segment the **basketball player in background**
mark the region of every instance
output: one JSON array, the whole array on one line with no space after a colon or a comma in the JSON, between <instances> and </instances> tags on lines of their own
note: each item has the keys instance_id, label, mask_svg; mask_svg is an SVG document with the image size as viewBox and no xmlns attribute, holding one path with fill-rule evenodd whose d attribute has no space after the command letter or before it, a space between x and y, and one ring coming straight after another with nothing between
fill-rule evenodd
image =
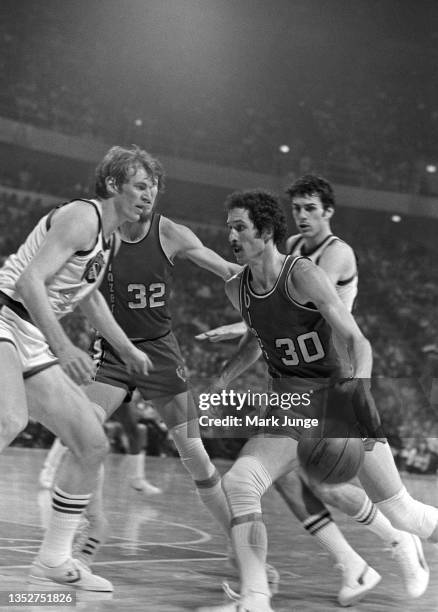
<instances>
[{"instance_id":1,"label":"basketball player in background","mask_svg":"<svg viewBox=\"0 0 438 612\"><path fill-rule=\"evenodd\" d=\"M227 200L229 239L238 263L245 265L244 270L226 284L227 295L248 326L241 348L225 365L216 386L224 388L263 354L268 366L273 393L311 393L312 398L310 407L294 409L293 416L316 417L336 415L357 428L367 439L365 458L358 477L368 494L395 526L433 541L438 542L438 509L416 501L408 494L401 481L386 439L382 437L379 416L367 387L372 367L371 347L325 273L305 258L282 255L277 248L286 231L285 219L277 199L269 193L261 191L234 192ZM222 481L232 514L232 539L241 575L241 600L225 606L202 608L202 612L221 611L271 612L270 593L265 570L267 540L261 512L261 497L273 482L298 465L296 455L300 430L291 424L279 427L269 423L269 417L285 418L282 408L269 406L266 415L268 425L246 443L240 456ZM353 378L340 380L341 364L334 343L334 336L346 346L351 359ZM308 353L308 343L312 343L312 359Z\"/></svg>"},{"instance_id":2,"label":"basketball player in background","mask_svg":"<svg viewBox=\"0 0 438 612\"><path fill-rule=\"evenodd\" d=\"M88 354L72 344L63 330L59 320L79 305L102 335L112 342L129 371L146 373L151 364L148 356L134 346L115 321L100 292L96 290L104 274L111 253L115 247L115 230L122 222L138 220L145 206L144 189L152 169L149 158L137 149L128 156L119 156L117 148L112 148L96 168L102 182L106 186L105 192L90 200L77 199L59 206L40 220L15 254L10 255L0 270L0 390L1 396L0 449L5 448L26 425L29 414L63 439L71 452L63 467L52 496L53 508L39 553L30 570L30 582L42 586L58 584L74 588L96 591L113 591L110 582L92 573L72 558L72 538L96 484L97 474L109 446L102 426L101 408L87 398L81 386L89 383L94 373L94 365Z\"/></svg>"},{"instance_id":3,"label":"basketball player in background","mask_svg":"<svg viewBox=\"0 0 438 612\"><path fill-rule=\"evenodd\" d=\"M323 502L337 508L371 530L388 545L400 567L407 596L414 598L421 596L427 587L429 574L422 551L422 546L418 537L393 528L387 519L370 500L362 489L350 484L334 487L319 487L314 482L311 489L295 470L275 481L275 487L303 526L329 553L342 572L342 583L338 598L340 605L350 605L358 601L377 584L381 577L374 573L367 573L367 563L348 543L334 522L330 512ZM300 233L289 237L286 241L286 252L294 256L301 255L307 257L325 271L345 306L351 311L356 297L358 280L356 258L351 247L332 233L330 224L335 208L335 196L330 183L316 175L304 175L286 190L290 199L294 221ZM196 338L218 341L222 338L227 339L247 329L245 322L220 327L200 335ZM334 338L337 352L342 356L342 377L351 377L351 364L343 346Z\"/></svg>"}]
</instances>

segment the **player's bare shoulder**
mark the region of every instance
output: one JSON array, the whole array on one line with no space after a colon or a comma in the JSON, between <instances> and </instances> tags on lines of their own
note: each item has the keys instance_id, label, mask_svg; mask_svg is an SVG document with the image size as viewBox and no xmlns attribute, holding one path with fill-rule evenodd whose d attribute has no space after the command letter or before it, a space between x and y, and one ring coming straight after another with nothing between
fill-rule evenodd
<instances>
[{"instance_id":1,"label":"player's bare shoulder","mask_svg":"<svg viewBox=\"0 0 438 612\"><path fill-rule=\"evenodd\" d=\"M290 236L286 239L285 245L286 253L290 253L293 246L301 237L301 235L299 234L295 234Z\"/></svg>"},{"instance_id":2,"label":"player's bare shoulder","mask_svg":"<svg viewBox=\"0 0 438 612\"><path fill-rule=\"evenodd\" d=\"M356 273L357 269L356 257L351 245L340 239L336 239L329 244L322 254L320 259L319 264L323 269L338 269L340 274L350 276Z\"/></svg>"},{"instance_id":3,"label":"player's bare shoulder","mask_svg":"<svg viewBox=\"0 0 438 612\"><path fill-rule=\"evenodd\" d=\"M307 302L308 294L307 288L315 283L318 283L322 275L325 275L320 268L312 261L304 257L296 257L292 265L287 280L288 290L290 294L296 296L297 302Z\"/></svg>"},{"instance_id":4,"label":"player's bare shoulder","mask_svg":"<svg viewBox=\"0 0 438 612\"><path fill-rule=\"evenodd\" d=\"M186 251L190 249L199 242L199 240L190 228L182 224L175 222L167 217L161 216L160 221L160 239L167 256L172 259L176 256L183 256Z\"/></svg>"},{"instance_id":5,"label":"player's bare shoulder","mask_svg":"<svg viewBox=\"0 0 438 612\"><path fill-rule=\"evenodd\" d=\"M159 237L161 245L167 257L171 261L173 261L175 257L181 254L185 249L190 241L190 237L192 234L191 230L187 227L174 221L171 219L162 215L160 218L159 229Z\"/></svg>"},{"instance_id":6,"label":"player's bare shoulder","mask_svg":"<svg viewBox=\"0 0 438 612\"><path fill-rule=\"evenodd\" d=\"M99 217L97 211L97 204L90 201L78 200L75 200L55 210L50 220L50 227L58 234L63 235L67 242L70 240L74 242L78 248L85 250L90 248L90 244L94 244L99 227Z\"/></svg>"},{"instance_id":7,"label":"player's bare shoulder","mask_svg":"<svg viewBox=\"0 0 438 612\"><path fill-rule=\"evenodd\" d=\"M337 238L330 243L327 247L326 252L328 253L332 252L342 256L346 258L350 258L355 261L355 255L352 247L348 243L341 239Z\"/></svg>"}]
</instances>

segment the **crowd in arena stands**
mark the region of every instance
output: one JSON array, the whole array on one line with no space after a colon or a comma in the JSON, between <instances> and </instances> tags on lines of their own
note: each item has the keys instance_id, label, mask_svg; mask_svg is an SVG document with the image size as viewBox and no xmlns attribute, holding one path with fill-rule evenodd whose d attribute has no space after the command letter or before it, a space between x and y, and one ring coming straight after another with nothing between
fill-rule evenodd
<instances>
[{"instance_id":1,"label":"crowd in arena stands","mask_svg":"<svg viewBox=\"0 0 438 612\"><path fill-rule=\"evenodd\" d=\"M241 94L241 100L236 98L233 112L212 94L200 91L195 104L188 104L184 96L176 96L164 105L153 98L153 88L129 97L122 95L101 99L95 85L102 77L86 55L65 36L48 8L36 3L22 8L21 20L4 14L0 24L0 116L64 133L111 142L142 142L157 153L184 157L268 173L283 173L285 165L295 175L315 170L335 181L372 188L425 193L429 188L425 166L433 157L432 144L437 142L438 112L427 96L420 93L424 90L424 73L412 70L402 79L383 75L375 82L360 82L365 71L355 70L350 77L357 80L348 87L334 81L323 96L306 97L301 91L287 112L273 101L270 107L257 106ZM106 42L95 38L93 42L95 57L111 56L111 50L105 47ZM283 155L278 151L281 144L289 144L290 152ZM23 180L37 180L30 173L23 170ZM44 29L31 27L34 22L44 23Z\"/></svg>"}]
</instances>

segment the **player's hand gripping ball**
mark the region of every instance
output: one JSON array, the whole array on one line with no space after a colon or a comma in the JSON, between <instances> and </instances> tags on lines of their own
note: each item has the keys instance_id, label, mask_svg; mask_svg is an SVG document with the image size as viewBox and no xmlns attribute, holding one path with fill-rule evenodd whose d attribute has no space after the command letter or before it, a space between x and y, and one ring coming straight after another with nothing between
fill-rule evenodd
<instances>
[{"instance_id":1,"label":"player's hand gripping ball","mask_svg":"<svg viewBox=\"0 0 438 612\"><path fill-rule=\"evenodd\" d=\"M300 439L298 445L298 458L303 469L310 478L321 484L333 485L348 482L356 476L363 462L364 456L364 445L357 431L346 437L315 437L303 435ZM337 434L339 429L334 426L332 431Z\"/></svg>"}]
</instances>

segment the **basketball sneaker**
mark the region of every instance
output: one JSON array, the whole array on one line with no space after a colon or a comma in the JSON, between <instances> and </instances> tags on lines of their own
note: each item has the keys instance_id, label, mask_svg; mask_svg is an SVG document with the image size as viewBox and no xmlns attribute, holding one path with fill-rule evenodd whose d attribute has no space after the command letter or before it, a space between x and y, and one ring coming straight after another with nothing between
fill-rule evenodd
<instances>
[{"instance_id":1,"label":"basketball sneaker","mask_svg":"<svg viewBox=\"0 0 438 612\"><path fill-rule=\"evenodd\" d=\"M71 558L66 560L64 563L56 567L49 567L43 564L37 556L31 567L28 582L33 585L48 587L53 587L57 585L61 585L87 591L113 592L113 586L111 582L99 576L92 574L90 570L77 560Z\"/></svg>"},{"instance_id":2,"label":"basketball sneaker","mask_svg":"<svg viewBox=\"0 0 438 612\"><path fill-rule=\"evenodd\" d=\"M338 594L338 601L340 605L344 607L352 605L358 602L381 581L381 576L372 568L366 564L361 571L353 571L342 564L338 564L334 566L342 571L342 583L341 588Z\"/></svg>"},{"instance_id":3,"label":"basketball sneaker","mask_svg":"<svg viewBox=\"0 0 438 612\"><path fill-rule=\"evenodd\" d=\"M94 516L90 517L85 515L81 518L81 522L75 534L73 545L73 555L74 559L78 560L89 569L96 557L98 552L103 544L108 540L110 528L108 521L104 515Z\"/></svg>"},{"instance_id":4,"label":"basketball sneaker","mask_svg":"<svg viewBox=\"0 0 438 612\"><path fill-rule=\"evenodd\" d=\"M130 479L130 483L131 487L135 489L136 491L144 493L146 495L157 495L162 493L162 490L149 482L145 478L135 477Z\"/></svg>"},{"instance_id":5,"label":"basketball sneaker","mask_svg":"<svg viewBox=\"0 0 438 612\"><path fill-rule=\"evenodd\" d=\"M401 570L406 593L411 598L417 598L421 596L427 588L429 580L429 569L424 556L421 542L418 536L408 533L402 532L402 539L397 543L392 546L392 555L399 565Z\"/></svg>"},{"instance_id":6,"label":"basketball sneaker","mask_svg":"<svg viewBox=\"0 0 438 612\"><path fill-rule=\"evenodd\" d=\"M258 593L251 593L236 601L226 604L215 606L210 606L198 608L197 612L274 612L270 605L269 600L266 596Z\"/></svg>"}]
</instances>

